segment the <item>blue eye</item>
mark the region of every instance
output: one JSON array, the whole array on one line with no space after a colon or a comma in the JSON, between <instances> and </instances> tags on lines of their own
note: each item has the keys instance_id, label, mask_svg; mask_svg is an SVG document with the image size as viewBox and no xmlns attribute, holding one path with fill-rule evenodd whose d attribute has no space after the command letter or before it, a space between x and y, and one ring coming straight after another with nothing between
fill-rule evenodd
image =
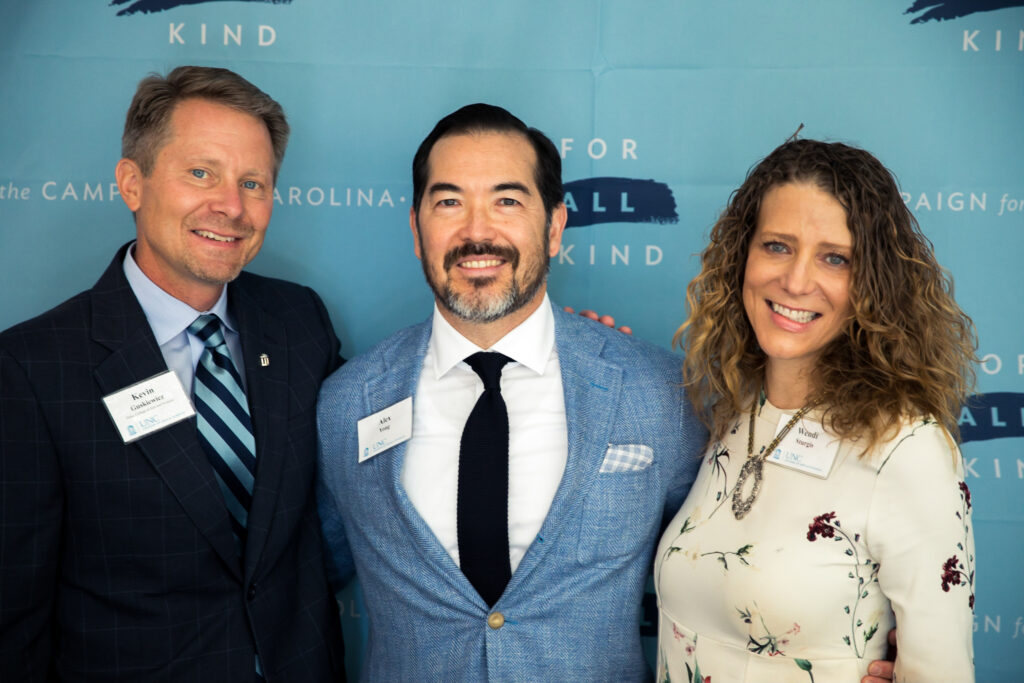
<instances>
[{"instance_id":1,"label":"blue eye","mask_svg":"<svg viewBox=\"0 0 1024 683\"><path fill-rule=\"evenodd\" d=\"M242 183L243 187L246 189L252 190L259 189L260 184L255 181L247 180Z\"/></svg>"},{"instance_id":2,"label":"blue eye","mask_svg":"<svg viewBox=\"0 0 1024 683\"><path fill-rule=\"evenodd\" d=\"M202 169L191 169L190 173L195 177L202 179L207 176L207 172Z\"/></svg>"},{"instance_id":3,"label":"blue eye","mask_svg":"<svg viewBox=\"0 0 1024 683\"><path fill-rule=\"evenodd\" d=\"M840 266L845 265L849 263L849 259L844 256L840 254L834 253L830 253L825 256L825 261L830 265L836 266Z\"/></svg>"},{"instance_id":4,"label":"blue eye","mask_svg":"<svg viewBox=\"0 0 1024 683\"><path fill-rule=\"evenodd\" d=\"M785 253L787 249L786 245L780 242L774 241L769 241L764 244L764 248L769 252L774 253Z\"/></svg>"}]
</instances>

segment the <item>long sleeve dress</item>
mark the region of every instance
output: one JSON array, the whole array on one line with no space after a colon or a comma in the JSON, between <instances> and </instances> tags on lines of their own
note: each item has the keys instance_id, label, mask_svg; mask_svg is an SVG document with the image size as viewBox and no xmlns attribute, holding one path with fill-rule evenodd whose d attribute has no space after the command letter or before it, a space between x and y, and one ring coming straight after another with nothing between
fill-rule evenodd
<instances>
[{"instance_id":1,"label":"long sleeve dress","mask_svg":"<svg viewBox=\"0 0 1024 683\"><path fill-rule=\"evenodd\" d=\"M871 660L885 658L887 632L898 623L897 682L973 682L974 543L970 519L971 503L958 450L953 452L942 428L929 418L905 423L897 435L862 458L856 446L842 441L828 477L823 479L766 461L759 497L742 520L734 518L732 493L747 455L749 415L742 415L721 441L711 443L689 496L663 536L656 556L655 579L659 606L658 681L676 683L793 682L842 683L859 681ZM785 419L782 411L765 401L759 406L755 430L755 454L765 448Z\"/></svg>"}]
</instances>

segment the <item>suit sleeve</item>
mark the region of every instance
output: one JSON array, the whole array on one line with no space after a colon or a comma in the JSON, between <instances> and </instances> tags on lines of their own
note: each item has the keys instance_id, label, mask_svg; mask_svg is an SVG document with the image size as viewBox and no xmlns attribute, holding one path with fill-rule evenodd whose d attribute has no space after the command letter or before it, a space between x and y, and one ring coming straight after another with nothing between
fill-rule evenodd
<instances>
[{"instance_id":1,"label":"suit sleeve","mask_svg":"<svg viewBox=\"0 0 1024 683\"><path fill-rule=\"evenodd\" d=\"M354 575L355 569L340 511L335 498L340 492L326 485L322 476L317 481L317 502L326 554L328 578L332 589L336 592L344 588Z\"/></svg>"},{"instance_id":2,"label":"suit sleeve","mask_svg":"<svg viewBox=\"0 0 1024 683\"><path fill-rule=\"evenodd\" d=\"M22 367L5 351L0 351L0 679L7 681L45 681L48 677L51 656L53 619L63 508L59 468L55 448L35 393Z\"/></svg>"},{"instance_id":3,"label":"suit sleeve","mask_svg":"<svg viewBox=\"0 0 1024 683\"><path fill-rule=\"evenodd\" d=\"M344 450L338 415L344 413L338 408L339 396L331 389L329 381L321 391L318 406L318 434L317 503L327 558L328 577L333 590L337 591L343 588L355 573L354 560L347 540L341 508L341 497L345 495L343 480L343 462L340 455Z\"/></svg>"},{"instance_id":4,"label":"suit sleeve","mask_svg":"<svg viewBox=\"0 0 1024 683\"><path fill-rule=\"evenodd\" d=\"M314 302L316 310L320 317L322 325L325 330L328 337L329 348L328 355L328 366L324 375L324 379L328 376L343 364L345 360L340 354L340 342L336 334L326 308L322 300L314 290L307 288Z\"/></svg>"},{"instance_id":5,"label":"suit sleeve","mask_svg":"<svg viewBox=\"0 0 1024 683\"><path fill-rule=\"evenodd\" d=\"M699 468L708 437L707 431L695 413L680 380L679 391L679 412L678 439L679 447L676 457L676 466L673 470L673 476L669 483L664 512L663 527L668 524L682 505L693 483Z\"/></svg>"}]
</instances>

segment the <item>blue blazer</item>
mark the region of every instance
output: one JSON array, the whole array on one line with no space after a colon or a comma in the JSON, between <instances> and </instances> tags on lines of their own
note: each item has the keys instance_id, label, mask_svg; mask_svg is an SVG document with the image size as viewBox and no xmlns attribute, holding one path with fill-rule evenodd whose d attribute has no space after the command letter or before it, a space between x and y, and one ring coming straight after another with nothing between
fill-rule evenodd
<instances>
[{"instance_id":1,"label":"blue blazer","mask_svg":"<svg viewBox=\"0 0 1024 683\"><path fill-rule=\"evenodd\" d=\"M706 438L680 388L680 357L554 307L556 343L564 388L569 450L566 468L546 519L499 601L490 610L411 504L399 481L407 444L398 445L358 464L357 420L414 395L430 335L431 321L404 329L342 367L323 384L318 409L320 449L319 505L333 576L340 586L356 570L363 591L369 620L369 640L361 678L365 681L641 681L650 677L641 647L639 628L641 600L663 518L677 511L693 479ZM601 473L602 462L616 457L626 445L646 446L654 461L634 471ZM497 629L487 626L490 612L501 612L505 623Z\"/></svg>"},{"instance_id":2,"label":"blue blazer","mask_svg":"<svg viewBox=\"0 0 1024 683\"><path fill-rule=\"evenodd\" d=\"M257 449L257 470L244 559L237 556L222 493L197 438L194 417L124 445L100 398L167 369L150 327L123 274L123 247L95 286L45 314L0 333L0 680L253 682L256 646L268 682L337 680L344 675L337 605L328 589L313 489L315 462L315 401L321 380L339 365L338 342L320 299L309 288L244 273L229 286L229 304L239 328ZM270 365L259 364L265 352Z\"/></svg>"}]
</instances>

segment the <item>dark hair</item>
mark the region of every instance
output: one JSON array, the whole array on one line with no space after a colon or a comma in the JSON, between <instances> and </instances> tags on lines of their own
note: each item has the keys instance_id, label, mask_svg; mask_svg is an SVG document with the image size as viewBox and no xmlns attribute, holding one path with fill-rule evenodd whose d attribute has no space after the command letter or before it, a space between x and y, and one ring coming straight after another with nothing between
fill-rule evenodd
<instances>
[{"instance_id":1,"label":"dark hair","mask_svg":"<svg viewBox=\"0 0 1024 683\"><path fill-rule=\"evenodd\" d=\"M420 145L414 157L412 166L413 180L413 207L418 211L420 202L424 194L429 173L428 163L431 150L439 139L449 136L483 132L518 133L527 138L534 148L536 155L535 179L547 214L549 218L554 208L564 200L564 191L561 176L561 158L555 146L541 131L528 126L505 109L484 103L477 103L465 106L441 119Z\"/></svg>"},{"instance_id":2,"label":"dark hair","mask_svg":"<svg viewBox=\"0 0 1024 683\"><path fill-rule=\"evenodd\" d=\"M956 437L960 407L974 384L975 336L972 322L954 301L950 275L937 263L931 245L904 202L894 176L871 153L840 143L793 139L778 147L750 172L712 229L710 242L701 255L702 269L687 289L689 318L675 335L685 346L684 376L690 396L718 438L761 385L766 360L748 320L742 300L743 279L750 246L764 198L771 189L790 183L810 183L835 198L844 208L853 243L850 289L852 316L839 335L826 346L819 359L810 398L824 406L826 423L839 437L862 437L865 451L893 432L904 418L933 417Z\"/></svg>"},{"instance_id":3,"label":"dark hair","mask_svg":"<svg viewBox=\"0 0 1024 683\"><path fill-rule=\"evenodd\" d=\"M122 141L122 156L136 162L145 176L150 174L160 149L167 141L171 116L177 105L188 99L203 99L261 119L266 126L271 140L274 158L273 174L275 182L284 156L290 131L283 109L275 100L238 74L223 68L192 66L180 66L171 71L166 77L154 73L141 80L127 112Z\"/></svg>"}]
</instances>

